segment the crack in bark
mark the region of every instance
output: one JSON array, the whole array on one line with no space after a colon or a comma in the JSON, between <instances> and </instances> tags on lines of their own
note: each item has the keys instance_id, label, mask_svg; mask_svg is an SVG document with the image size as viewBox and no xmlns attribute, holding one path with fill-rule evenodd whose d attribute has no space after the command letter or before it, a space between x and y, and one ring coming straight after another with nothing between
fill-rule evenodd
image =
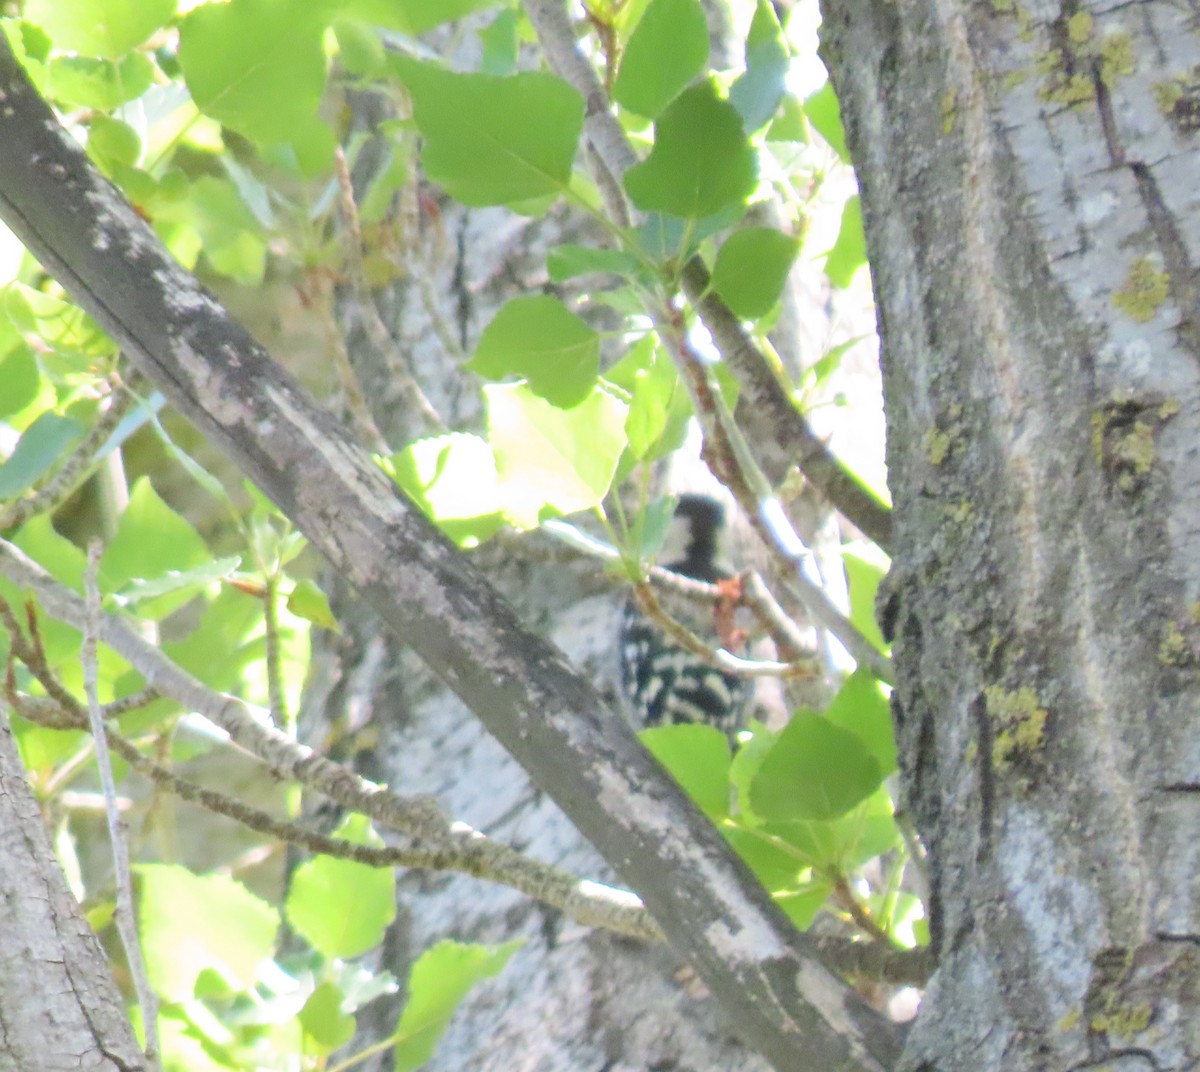
<instances>
[{"instance_id":1,"label":"crack in bark","mask_svg":"<svg viewBox=\"0 0 1200 1072\"><path fill-rule=\"evenodd\" d=\"M1145 161L1129 159L1119 135L1110 93L1097 63L1092 72L1097 107L1110 160L1118 167L1127 168L1132 176L1158 250L1162 257L1171 300L1179 310L1179 321L1176 328L1179 339L1190 351L1194 359L1200 362L1200 291L1196 283L1196 269L1191 260L1185 240L1168 206L1150 166Z\"/></svg>"},{"instance_id":2,"label":"crack in bark","mask_svg":"<svg viewBox=\"0 0 1200 1072\"><path fill-rule=\"evenodd\" d=\"M983 693L978 693L970 703L969 711L975 722L978 736L978 748L976 758L980 792L979 843L976 855L976 864L981 865L991 858L995 805L995 774L992 761L993 743L992 726L988 716L986 700Z\"/></svg>"}]
</instances>

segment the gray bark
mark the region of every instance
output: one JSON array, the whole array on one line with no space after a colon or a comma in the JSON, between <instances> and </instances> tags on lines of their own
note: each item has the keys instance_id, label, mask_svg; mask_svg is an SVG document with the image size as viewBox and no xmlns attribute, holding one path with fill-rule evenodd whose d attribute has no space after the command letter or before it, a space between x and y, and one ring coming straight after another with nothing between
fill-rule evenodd
<instances>
[{"instance_id":1,"label":"gray bark","mask_svg":"<svg viewBox=\"0 0 1200 1072\"><path fill-rule=\"evenodd\" d=\"M861 184L882 337L894 519L894 569L883 613L896 634L896 709L906 801L931 852L935 943L941 959L900 1066L909 1070L1195 1069L1200 1061L1196 847L1200 824L1200 738L1196 737L1200 507L1195 448L1200 428L1195 262L1198 234L1193 69L1197 54L1195 11L1177 4L976 5L924 0L910 3L825 3L824 38Z\"/></svg>"},{"instance_id":2,"label":"gray bark","mask_svg":"<svg viewBox=\"0 0 1200 1072\"><path fill-rule=\"evenodd\" d=\"M138 1072L146 1067L112 976L107 957L66 883L18 754L5 710L0 704L0 964L0 1048L4 1068L13 1072Z\"/></svg>"}]
</instances>

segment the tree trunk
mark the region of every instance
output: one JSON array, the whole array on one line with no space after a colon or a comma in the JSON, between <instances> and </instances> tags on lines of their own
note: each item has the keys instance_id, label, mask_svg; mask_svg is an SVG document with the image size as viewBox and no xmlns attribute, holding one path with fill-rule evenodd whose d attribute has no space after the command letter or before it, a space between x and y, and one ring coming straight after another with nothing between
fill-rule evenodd
<instances>
[{"instance_id":1,"label":"tree trunk","mask_svg":"<svg viewBox=\"0 0 1200 1072\"><path fill-rule=\"evenodd\" d=\"M1197 744L1200 560L1195 444L1200 433L1195 245L1195 15L1174 4L1072 5L1043 20L1019 4L825 3L824 42L858 171L882 333L890 484L896 506L894 568L882 613L895 635L898 678L894 699L906 802L931 853L934 936L941 960L901 1064L910 1070L1191 1069L1200 1061L1196 847L1200 824L1200 748Z\"/></svg>"},{"instance_id":2,"label":"tree trunk","mask_svg":"<svg viewBox=\"0 0 1200 1072\"><path fill-rule=\"evenodd\" d=\"M0 1047L6 1071L25 1072L138 1072L146 1067L112 977L108 959L65 880L15 745L6 712L0 710L0 964Z\"/></svg>"}]
</instances>

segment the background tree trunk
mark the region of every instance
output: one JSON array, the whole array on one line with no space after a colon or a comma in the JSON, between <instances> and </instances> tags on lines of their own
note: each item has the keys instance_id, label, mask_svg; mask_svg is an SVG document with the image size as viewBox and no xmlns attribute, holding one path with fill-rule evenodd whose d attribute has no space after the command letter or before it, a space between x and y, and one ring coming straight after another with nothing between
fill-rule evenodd
<instances>
[{"instance_id":1,"label":"background tree trunk","mask_svg":"<svg viewBox=\"0 0 1200 1072\"><path fill-rule=\"evenodd\" d=\"M1196 282L1195 16L1177 6L1076 4L1036 15L1023 5L931 3L825 3L824 39L861 185L882 338L896 550L884 616L895 633L898 680L895 698L905 798L932 855L934 935L941 959L902 1061L906 1069L1191 1069L1200 1061L1196 871L1200 770L1196 725L1200 532L1195 443L1200 435Z\"/></svg>"}]
</instances>

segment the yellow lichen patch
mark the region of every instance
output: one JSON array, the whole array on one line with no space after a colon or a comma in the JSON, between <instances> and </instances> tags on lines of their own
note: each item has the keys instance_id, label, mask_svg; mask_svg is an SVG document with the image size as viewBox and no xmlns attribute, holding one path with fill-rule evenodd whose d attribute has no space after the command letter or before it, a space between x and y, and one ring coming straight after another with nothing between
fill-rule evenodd
<instances>
[{"instance_id":1,"label":"yellow lichen patch","mask_svg":"<svg viewBox=\"0 0 1200 1072\"><path fill-rule=\"evenodd\" d=\"M1136 473L1143 474L1150 470L1154 457L1154 447L1153 428L1144 422L1136 421L1132 430L1120 439L1113 450L1114 459L1119 463L1124 463Z\"/></svg>"},{"instance_id":2,"label":"yellow lichen patch","mask_svg":"<svg viewBox=\"0 0 1200 1072\"><path fill-rule=\"evenodd\" d=\"M1030 72L1024 68L1018 67L1006 73L1003 78L1001 84L1005 90L1013 89L1025 83L1030 76Z\"/></svg>"},{"instance_id":3,"label":"yellow lichen patch","mask_svg":"<svg viewBox=\"0 0 1200 1072\"><path fill-rule=\"evenodd\" d=\"M1100 44L1100 66L1101 78L1106 85L1113 85L1118 78L1133 74L1135 67L1132 37L1126 33L1117 32L1105 35Z\"/></svg>"},{"instance_id":4,"label":"yellow lichen patch","mask_svg":"<svg viewBox=\"0 0 1200 1072\"><path fill-rule=\"evenodd\" d=\"M1149 321L1168 298L1170 278L1168 274L1157 269L1149 257L1141 257L1132 264L1120 289L1113 294L1113 304L1136 321L1142 323Z\"/></svg>"},{"instance_id":5,"label":"yellow lichen patch","mask_svg":"<svg viewBox=\"0 0 1200 1072\"><path fill-rule=\"evenodd\" d=\"M1149 1025L1152 1017L1152 1008L1144 1003L1134 1006L1123 1006L1096 1016L1091 1021L1091 1026L1094 1031L1115 1035L1124 1038L1131 1038L1145 1031Z\"/></svg>"},{"instance_id":6,"label":"yellow lichen patch","mask_svg":"<svg viewBox=\"0 0 1200 1072\"><path fill-rule=\"evenodd\" d=\"M1158 661L1164 665L1179 665L1185 662L1187 658L1187 641L1177 623L1171 620L1166 626L1158 650Z\"/></svg>"},{"instance_id":7,"label":"yellow lichen patch","mask_svg":"<svg viewBox=\"0 0 1200 1072\"><path fill-rule=\"evenodd\" d=\"M1079 47L1085 45L1091 38L1094 28L1094 19L1090 12L1082 10L1077 12L1068 19L1067 24L1068 37L1073 46Z\"/></svg>"},{"instance_id":8,"label":"yellow lichen patch","mask_svg":"<svg viewBox=\"0 0 1200 1072\"><path fill-rule=\"evenodd\" d=\"M1172 79L1156 81L1152 85L1152 92L1158 109L1162 115L1171 115L1175 105L1183 97L1185 84L1181 78L1177 77Z\"/></svg>"},{"instance_id":9,"label":"yellow lichen patch","mask_svg":"<svg viewBox=\"0 0 1200 1072\"><path fill-rule=\"evenodd\" d=\"M1094 458L1098 466L1102 465L1104 461L1105 434L1107 423L1104 413L1096 412L1091 415L1091 442Z\"/></svg>"},{"instance_id":10,"label":"yellow lichen patch","mask_svg":"<svg viewBox=\"0 0 1200 1072\"><path fill-rule=\"evenodd\" d=\"M943 133L947 134L951 133L954 127L957 107L956 91L951 88L946 90L942 100L942 125Z\"/></svg>"},{"instance_id":11,"label":"yellow lichen patch","mask_svg":"<svg viewBox=\"0 0 1200 1072\"><path fill-rule=\"evenodd\" d=\"M1036 692L1030 687L1024 686L1014 691L997 686L990 686L985 689L987 712L993 724L992 760L996 767L1003 768L1013 756L1019 754L1029 755L1037 751L1043 743L1048 712L1039 704Z\"/></svg>"},{"instance_id":12,"label":"yellow lichen patch","mask_svg":"<svg viewBox=\"0 0 1200 1072\"><path fill-rule=\"evenodd\" d=\"M952 507L948 508L949 517L958 524L962 524L971 519L974 513L974 509L972 503L968 500L962 500Z\"/></svg>"},{"instance_id":13,"label":"yellow lichen patch","mask_svg":"<svg viewBox=\"0 0 1200 1072\"><path fill-rule=\"evenodd\" d=\"M1077 1009L1072 1009L1061 1018L1055 1026L1060 1032L1067 1032L1073 1029L1077 1025L1081 1018L1081 1010Z\"/></svg>"},{"instance_id":14,"label":"yellow lichen patch","mask_svg":"<svg viewBox=\"0 0 1200 1072\"><path fill-rule=\"evenodd\" d=\"M937 466L941 465L948 455L952 445L951 437L945 432L935 429L929 429L924 435L925 450L932 463Z\"/></svg>"}]
</instances>

